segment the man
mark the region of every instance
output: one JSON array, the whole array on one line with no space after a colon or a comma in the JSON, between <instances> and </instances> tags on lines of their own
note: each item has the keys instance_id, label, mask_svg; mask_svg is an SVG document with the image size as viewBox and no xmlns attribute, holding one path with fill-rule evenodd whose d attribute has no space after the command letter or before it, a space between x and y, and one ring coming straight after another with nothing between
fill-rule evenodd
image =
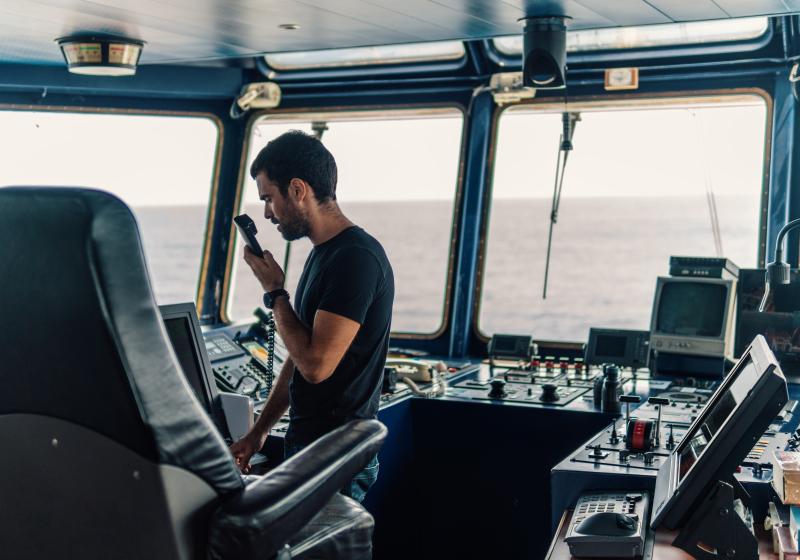
<instances>
[{"instance_id":1,"label":"man","mask_svg":"<svg viewBox=\"0 0 800 560\"><path fill-rule=\"evenodd\" d=\"M318 139L300 131L290 131L271 141L258 155L251 166L250 174L256 181L260 198L265 204L265 218L275 224L286 240L293 240L308 236L313 245L299 281L293 308L284 286L284 273L269 251L257 256L245 248L244 258L263 288L265 305L273 310L277 327L289 354L264 408L252 430L230 448L243 472L248 472L250 457L261 448L271 428L290 406L290 422L285 441L286 457L292 455L324 434L354 418L374 418L377 412L389 337L394 290L393 272L383 249L377 240L355 225L342 213L336 201L337 166L333 157ZM341 492L361 501L377 476L378 464L376 456Z\"/></svg>"}]
</instances>

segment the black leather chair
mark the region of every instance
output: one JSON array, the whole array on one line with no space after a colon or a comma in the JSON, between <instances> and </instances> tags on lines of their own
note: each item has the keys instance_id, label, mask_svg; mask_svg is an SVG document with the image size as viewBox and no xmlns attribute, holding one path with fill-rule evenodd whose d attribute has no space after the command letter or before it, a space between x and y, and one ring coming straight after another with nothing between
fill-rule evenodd
<instances>
[{"instance_id":1,"label":"black leather chair","mask_svg":"<svg viewBox=\"0 0 800 560\"><path fill-rule=\"evenodd\" d=\"M377 453L387 429L376 421L355 421L328 435L263 477L242 477L221 437L186 385L168 340L152 295L136 223L128 208L112 195L92 190L21 187L0 189L0 475L0 557L18 560L28 558L123 559L169 559L370 558L373 519L360 505L336 492Z\"/></svg>"}]
</instances>

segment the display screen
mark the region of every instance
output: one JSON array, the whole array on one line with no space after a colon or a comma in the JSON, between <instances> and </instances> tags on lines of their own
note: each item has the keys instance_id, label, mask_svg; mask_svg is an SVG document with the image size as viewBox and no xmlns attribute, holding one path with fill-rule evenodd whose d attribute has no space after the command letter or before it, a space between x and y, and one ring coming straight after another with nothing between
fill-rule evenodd
<instances>
[{"instance_id":1,"label":"display screen","mask_svg":"<svg viewBox=\"0 0 800 560\"><path fill-rule=\"evenodd\" d=\"M623 336L607 335L597 335L594 352L595 356L600 356L612 358L620 358L625 357L627 337Z\"/></svg>"},{"instance_id":2,"label":"display screen","mask_svg":"<svg viewBox=\"0 0 800 560\"><path fill-rule=\"evenodd\" d=\"M686 434L679 447L677 454L679 459L678 480L682 480L701 457L708 444L729 418L737 407L747 396L750 389L754 386L758 379L759 373L754 364L748 357L746 362L730 374L736 377L726 381L729 387L712 401L704 411L699 421L694 426L691 432Z\"/></svg>"},{"instance_id":3,"label":"display screen","mask_svg":"<svg viewBox=\"0 0 800 560\"><path fill-rule=\"evenodd\" d=\"M728 286L722 284L697 282L673 281L668 280L663 284L659 301L656 325L656 333L683 336L720 337L722 333L725 314Z\"/></svg>"},{"instance_id":4,"label":"display screen","mask_svg":"<svg viewBox=\"0 0 800 560\"><path fill-rule=\"evenodd\" d=\"M211 412L211 405L205 384L205 374L194 344L194 339L188 317L165 319L164 323L177 358L188 382L197 398L207 411Z\"/></svg>"},{"instance_id":5,"label":"display screen","mask_svg":"<svg viewBox=\"0 0 800 560\"><path fill-rule=\"evenodd\" d=\"M797 270L791 270L791 284L771 287L774 296L772 303L763 313L757 311L764 293L765 277L765 269L742 269L740 273L737 300L737 327L735 355L739 356L757 334L764 336L770 348L778 359L785 374L790 375L800 374L800 278Z\"/></svg>"}]
</instances>

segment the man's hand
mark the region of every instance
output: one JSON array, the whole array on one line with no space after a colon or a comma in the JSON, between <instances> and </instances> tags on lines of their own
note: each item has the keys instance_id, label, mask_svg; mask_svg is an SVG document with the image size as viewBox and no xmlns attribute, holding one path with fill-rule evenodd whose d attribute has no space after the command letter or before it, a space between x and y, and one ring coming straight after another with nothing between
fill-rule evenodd
<instances>
[{"instance_id":1,"label":"man's hand","mask_svg":"<svg viewBox=\"0 0 800 560\"><path fill-rule=\"evenodd\" d=\"M234 457L237 465L243 474L248 474L251 468L250 461L253 455L261 449L266 439L268 434L259 431L251 430L250 432L231 445L230 450Z\"/></svg>"},{"instance_id":2,"label":"man's hand","mask_svg":"<svg viewBox=\"0 0 800 560\"><path fill-rule=\"evenodd\" d=\"M244 248L244 259L249 266L260 283L264 291L267 292L283 288L285 280L285 276L284 272L275 260L273 256L270 252L265 250L262 257L255 255L246 245Z\"/></svg>"}]
</instances>

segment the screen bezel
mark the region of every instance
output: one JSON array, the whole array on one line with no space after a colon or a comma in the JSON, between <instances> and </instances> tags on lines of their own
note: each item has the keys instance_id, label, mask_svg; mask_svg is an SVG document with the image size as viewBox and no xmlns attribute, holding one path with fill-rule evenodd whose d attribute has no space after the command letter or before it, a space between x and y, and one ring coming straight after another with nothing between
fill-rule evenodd
<instances>
[{"instance_id":1,"label":"screen bezel","mask_svg":"<svg viewBox=\"0 0 800 560\"><path fill-rule=\"evenodd\" d=\"M663 524L669 529L679 528L716 482L731 477L734 471L788 400L786 381L778 363L763 337L759 335L750 344L731 372L713 394L703 411L695 420L686 433L692 433L705 423L716 405L736 380L747 361L751 360L759 375L744 399L737 405L710 440L697 461L681 480L679 476L680 454L690 442L689 438L684 438L662 465L658 473L651 525L653 529Z\"/></svg>"},{"instance_id":2,"label":"screen bezel","mask_svg":"<svg viewBox=\"0 0 800 560\"><path fill-rule=\"evenodd\" d=\"M206 349L194 303L179 303L159 306L163 321L175 319L183 319L188 322L193 350L200 359L200 369L202 370L203 384L211 409L206 411L212 416L219 413L219 394L213 376L213 371ZM171 349L172 345L169 335L165 333ZM189 383L184 371L184 380ZM180 360L176 361L180 367ZM190 385L189 390L192 390Z\"/></svg>"},{"instance_id":3,"label":"screen bezel","mask_svg":"<svg viewBox=\"0 0 800 560\"><path fill-rule=\"evenodd\" d=\"M682 340L725 341L730 331L732 316L732 300L735 296L734 280L711 278L681 277L658 277L656 287L654 301L651 316L650 332L651 336L664 337L673 340ZM726 294L723 314L719 336L684 335L668 333L657 330L659 312L664 286L668 284L677 284L679 283L690 283L723 285L726 289Z\"/></svg>"},{"instance_id":4,"label":"screen bezel","mask_svg":"<svg viewBox=\"0 0 800 560\"><path fill-rule=\"evenodd\" d=\"M589 365L597 365L608 362L612 362L621 367L647 367L649 360L647 359L643 362L636 360L634 354L635 349L634 344L635 339L640 337L647 340L649 345L649 332L645 331L621 329L611 329L591 327L589 333L585 356L585 363ZM596 352L599 336L617 336L625 338L625 354L622 359L613 360L611 356L600 355ZM647 358L649 358L649 348L646 353Z\"/></svg>"}]
</instances>

